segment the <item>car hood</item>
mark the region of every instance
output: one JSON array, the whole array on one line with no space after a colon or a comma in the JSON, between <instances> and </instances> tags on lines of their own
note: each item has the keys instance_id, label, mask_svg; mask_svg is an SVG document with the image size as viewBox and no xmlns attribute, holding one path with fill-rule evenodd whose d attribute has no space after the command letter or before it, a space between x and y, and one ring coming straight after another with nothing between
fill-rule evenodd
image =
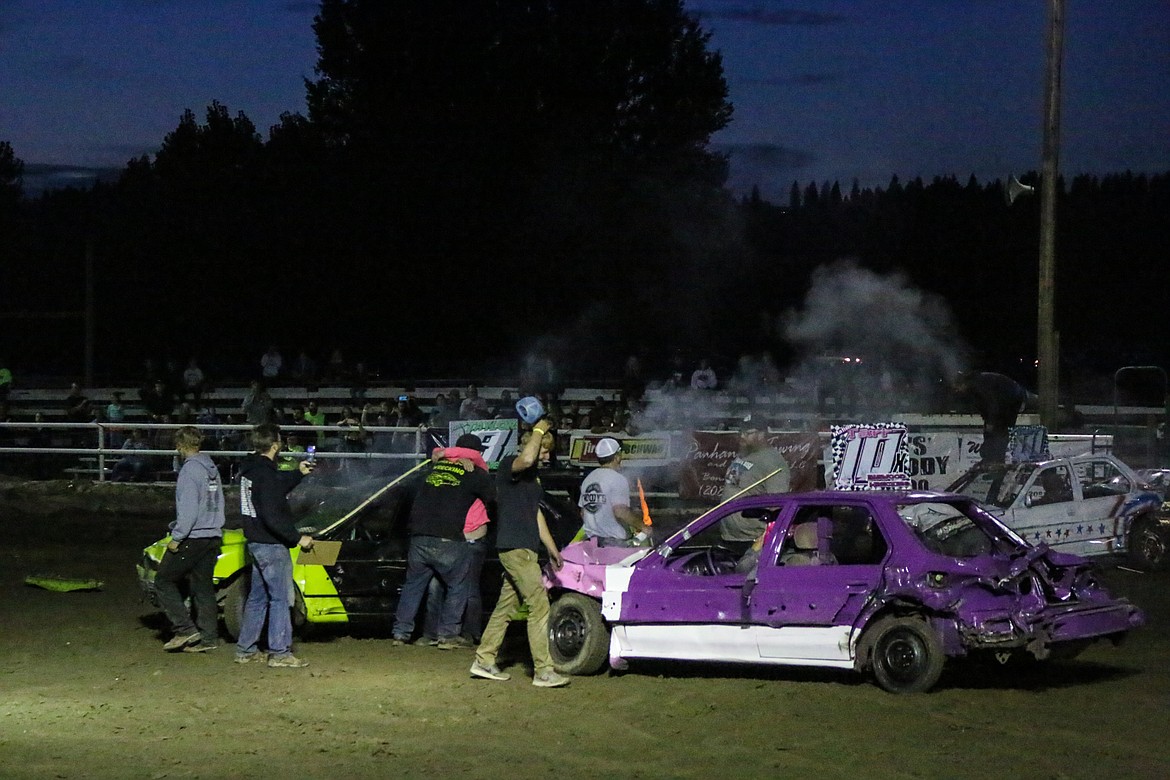
<instances>
[{"instance_id":1,"label":"car hood","mask_svg":"<svg viewBox=\"0 0 1170 780\"><path fill-rule=\"evenodd\" d=\"M594 539L568 544L561 552L563 564L559 570L547 565L544 572L545 588L564 588L600 598L605 588L607 569L612 568L628 568L645 557L653 548L603 547L598 545Z\"/></svg>"}]
</instances>

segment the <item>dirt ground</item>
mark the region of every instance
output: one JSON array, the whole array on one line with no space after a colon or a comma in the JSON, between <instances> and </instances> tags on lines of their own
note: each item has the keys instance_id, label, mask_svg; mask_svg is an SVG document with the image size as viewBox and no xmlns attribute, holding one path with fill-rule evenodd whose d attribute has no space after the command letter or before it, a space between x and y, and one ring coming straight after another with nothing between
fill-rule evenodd
<instances>
[{"instance_id":1,"label":"dirt ground","mask_svg":"<svg viewBox=\"0 0 1170 780\"><path fill-rule=\"evenodd\" d=\"M834 672L697 665L635 665L628 673L576 678L567 689L541 690L529 685L522 641L513 645L510 683L469 678L470 653L415 646L392 648L387 637L330 633L299 640L296 653L312 662L305 670L279 670L233 664L231 645L203 655L163 653L163 621L139 593L133 566L142 547L166 531L170 495L145 489L115 497L80 486L24 490L0 484L0 778L479 777L594 777L905 777L1162 778L1170 776L1170 741L1166 737L1170 682L1170 574L1147 575L1106 567L1102 577L1146 610L1149 623L1120 648L1098 644L1078 659L1023 672L953 664L935 691L915 696L892 696L854 675ZM26 575L47 573L100 579L101 591L57 593L24 584Z\"/></svg>"}]
</instances>

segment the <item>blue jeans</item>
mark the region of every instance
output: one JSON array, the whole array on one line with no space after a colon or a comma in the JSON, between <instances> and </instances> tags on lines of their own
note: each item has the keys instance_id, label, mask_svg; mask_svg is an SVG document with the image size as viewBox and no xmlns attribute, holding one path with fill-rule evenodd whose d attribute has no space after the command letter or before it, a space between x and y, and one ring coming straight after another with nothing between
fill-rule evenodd
<instances>
[{"instance_id":1,"label":"blue jeans","mask_svg":"<svg viewBox=\"0 0 1170 780\"><path fill-rule=\"evenodd\" d=\"M465 542L468 548L467 596L465 609L462 618L462 635L477 643L482 634L484 622L483 611L483 602L480 587L481 574L487 551L487 542L483 539ZM446 599L446 589L439 577L433 577L429 584L425 614L424 636L434 639L438 638L441 611Z\"/></svg>"},{"instance_id":2,"label":"blue jeans","mask_svg":"<svg viewBox=\"0 0 1170 780\"><path fill-rule=\"evenodd\" d=\"M270 654L277 657L291 654L292 628L290 612L293 587L291 551L283 545L248 542L247 549L253 560L250 589L245 604L241 628L237 643L237 652L241 654L255 653L266 616L268 625L267 648Z\"/></svg>"},{"instance_id":3,"label":"blue jeans","mask_svg":"<svg viewBox=\"0 0 1170 780\"><path fill-rule=\"evenodd\" d=\"M467 602L469 547L465 541L415 535L411 537L408 551L406 575L395 616L392 633L395 638L408 639L412 636L419 607L432 577L437 575L448 589L439 618L438 637L445 639L459 635L463 612Z\"/></svg>"}]
</instances>

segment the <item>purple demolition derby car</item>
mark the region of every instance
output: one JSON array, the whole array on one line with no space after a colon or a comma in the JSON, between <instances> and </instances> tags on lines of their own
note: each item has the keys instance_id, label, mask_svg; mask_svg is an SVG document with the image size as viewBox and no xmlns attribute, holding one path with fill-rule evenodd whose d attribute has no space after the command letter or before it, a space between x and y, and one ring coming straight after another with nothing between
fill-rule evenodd
<instances>
[{"instance_id":1,"label":"purple demolition derby car","mask_svg":"<svg viewBox=\"0 0 1170 780\"><path fill-rule=\"evenodd\" d=\"M824 491L740 498L714 508L651 549L600 547L588 541L566 547L563 568L545 572L553 603L549 626L553 659L566 674L594 674L606 665L622 670L629 659L672 659L841 668L869 674L888 692L925 692L937 683L947 658L985 654L1005 663L1014 656L1036 659L1071 658L1098 638L1117 642L1145 621L1142 612L1127 600L1113 597L1095 580L1092 564L1083 558L1028 544L970 498L943 493ZM735 513L759 520L762 533L753 550L732 550L720 538L720 520Z\"/></svg>"}]
</instances>

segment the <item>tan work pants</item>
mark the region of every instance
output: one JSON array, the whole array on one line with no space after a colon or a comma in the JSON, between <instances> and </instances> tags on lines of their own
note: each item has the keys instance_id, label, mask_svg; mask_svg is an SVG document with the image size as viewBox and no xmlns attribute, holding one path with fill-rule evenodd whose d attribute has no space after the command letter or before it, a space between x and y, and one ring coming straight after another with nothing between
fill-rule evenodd
<instances>
[{"instance_id":1,"label":"tan work pants","mask_svg":"<svg viewBox=\"0 0 1170 780\"><path fill-rule=\"evenodd\" d=\"M548 630L549 602L535 551L522 549L503 551L499 556L505 572L500 596L481 638L476 657L479 663L486 666L495 665L497 653L503 641L508 626L521 603L528 605L527 634L536 676L554 669L549 650Z\"/></svg>"}]
</instances>

